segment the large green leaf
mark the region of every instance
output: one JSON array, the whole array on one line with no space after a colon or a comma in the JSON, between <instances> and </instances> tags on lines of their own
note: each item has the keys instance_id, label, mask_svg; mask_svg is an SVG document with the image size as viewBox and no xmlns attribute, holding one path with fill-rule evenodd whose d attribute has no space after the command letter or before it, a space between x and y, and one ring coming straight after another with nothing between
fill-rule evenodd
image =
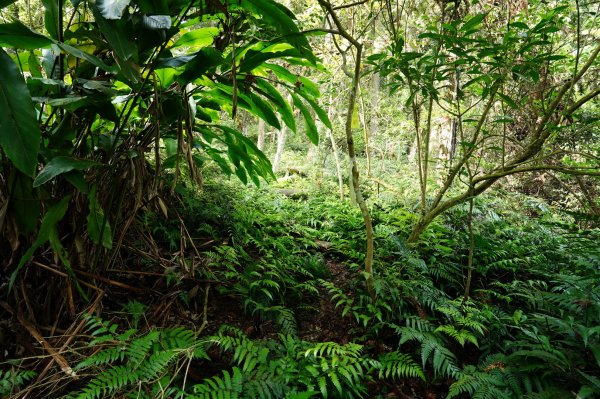
<instances>
[{"instance_id":1,"label":"large green leaf","mask_svg":"<svg viewBox=\"0 0 600 399\"><path fill-rule=\"evenodd\" d=\"M241 7L261 16L261 20L277 31L280 35L285 37L285 41L291 44L303 54L301 55L312 63L316 63L316 58L312 52L306 36L300 33L299 29L295 22L292 18L293 14L284 6L272 0L230 0L231 5Z\"/></svg>"},{"instance_id":2,"label":"large green leaf","mask_svg":"<svg viewBox=\"0 0 600 399\"><path fill-rule=\"evenodd\" d=\"M207 27L198 29L185 33L170 47L173 48L184 46L189 48L196 49L206 47L212 44L215 37L219 35L220 30L215 27Z\"/></svg>"},{"instance_id":3,"label":"large green leaf","mask_svg":"<svg viewBox=\"0 0 600 399\"><path fill-rule=\"evenodd\" d=\"M82 160L63 156L59 156L50 160L48 163L36 178L33 183L33 187L37 187L51 180L61 174L74 170L84 170L99 164L89 160Z\"/></svg>"},{"instance_id":4,"label":"large green leaf","mask_svg":"<svg viewBox=\"0 0 600 399\"><path fill-rule=\"evenodd\" d=\"M300 98L295 94L291 93L293 100L294 105L300 110L304 118L307 138L308 137L313 144L318 145L319 139L318 134L318 130L315 123L314 119L311 114L308 108L304 104Z\"/></svg>"},{"instance_id":5,"label":"large green leaf","mask_svg":"<svg viewBox=\"0 0 600 399\"><path fill-rule=\"evenodd\" d=\"M49 47L52 43L51 39L34 32L19 21L15 21L7 24L0 24L0 47L8 47L31 50L40 48Z\"/></svg>"},{"instance_id":6,"label":"large green leaf","mask_svg":"<svg viewBox=\"0 0 600 399\"><path fill-rule=\"evenodd\" d=\"M111 73L115 73L118 69L112 66L109 66L96 56L87 53L75 47L62 43L57 43L58 47L59 47L68 53L78 58L83 59L89 62L93 65L107 72Z\"/></svg>"},{"instance_id":7,"label":"large green leaf","mask_svg":"<svg viewBox=\"0 0 600 399\"><path fill-rule=\"evenodd\" d=\"M273 127L277 129L281 129L281 125L271 106L265 101L257 95L251 92L250 91L249 96L254 106L252 112Z\"/></svg>"},{"instance_id":8,"label":"large green leaf","mask_svg":"<svg viewBox=\"0 0 600 399\"><path fill-rule=\"evenodd\" d=\"M41 136L39 126L35 114L34 106L24 80L16 65L4 50L0 49L0 96L0 144L6 155L18 169L28 176L33 176L37 165L37 158Z\"/></svg>"},{"instance_id":9,"label":"large green leaf","mask_svg":"<svg viewBox=\"0 0 600 399\"><path fill-rule=\"evenodd\" d=\"M59 38L59 18L62 18L62 15L59 9L58 4L58 0L42 0L43 5L45 10L44 17L44 22L46 29L51 37L56 40L60 39Z\"/></svg>"},{"instance_id":10,"label":"large green leaf","mask_svg":"<svg viewBox=\"0 0 600 399\"><path fill-rule=\"evenodd\" d=\"M332 125L330 121L326 111L319 106L317 102L311 96L307 95L301 90L297 90L296 93L302 96L311 106L321 121L327 128L332 129Z\"/></svg>"},{"instance_id":11,"label":"large green leaf","mask_svg":"<svg viewBox=\"0 0 600 399\"><path fill-rule=\"evenodd\" d=\"M195 55L185 66L185 71L178 77L183 85L203 76L209 71L219 66L223 63L223 56L219 51L211 47L205 48L198 51Z\"/></svg>"},{"instance_id":12,"label":"large green leaf","mask_svg":"<svg viewBox=\"0 0 600 399\"><path fill-rule=\"evenodd\" d=\"M56 225L62 220L66 213L71 196L62 197L61 201L48 209L42 220L38 235L32 246L28 249L11 275L9 282L9 292L14 284L14 283L19 272L25 264L27 262L32 258L37 249L49 240L52 230L56 229Z\"/></svg>"},{"instance_id":13,"label":"large green leaf","mask_svg":"<svg viewBox=\"0 0 600 399\"><path fill-rule=\"evenodd\" d=\"M280 42L266 47L260 51L250 50L247 52L239 64L239 72L247 72L251 71L265 62L271 59L287 57L298 57L302 55L293 47L289 44Z\"/></svg>"},{"instance_id":14,"label":"large green leaf","mask_svg":"<svg viewBox=\"0 0 600 399\"><path fill-rule=\"evenodd\" d=\"M294 116L291 108L289 104L283 97L277 89L265 80L260 78L256 80L256 85L259 93L263 95L273 102L283 121L293 132L296 132L296 125Z\"/></svg>"},{"instance_id":15,"label":"large green leaf","mask_svg":"<svg viewBox=\"0 0 600 399\"><path fill-rule=\"evenodd\" d=\"M117 60L126 61L136 54L137 50L137 46L133 40L133 31L129 23L126 19L112 20L108 20L102 16L102 14L95 5L92 8L94 18L100 29L100 30L114 51L116 56Z\"/></svg>"}]
</instances>

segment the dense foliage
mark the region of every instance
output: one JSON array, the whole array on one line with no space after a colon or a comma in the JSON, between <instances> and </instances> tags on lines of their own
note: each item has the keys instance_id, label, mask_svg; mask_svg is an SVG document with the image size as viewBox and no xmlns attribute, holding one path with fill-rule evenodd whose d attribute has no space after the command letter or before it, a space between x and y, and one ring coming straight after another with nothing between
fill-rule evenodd
<instances>
[{"instance_id":1,"label":"dense foliage","mask_svg":"<svg viewBox=\"0 0 600 399\"><path fill-rule=\"evenodd\" d=\"M591 3L563 1L377 1L333 4L327 0L278 2L274 0L125 0L71 1L0 0L0 396L10 398L359 398L363 397L476 398L592 398L600 395L600 185L598 9Z\"/></svg>"}]
</instances>

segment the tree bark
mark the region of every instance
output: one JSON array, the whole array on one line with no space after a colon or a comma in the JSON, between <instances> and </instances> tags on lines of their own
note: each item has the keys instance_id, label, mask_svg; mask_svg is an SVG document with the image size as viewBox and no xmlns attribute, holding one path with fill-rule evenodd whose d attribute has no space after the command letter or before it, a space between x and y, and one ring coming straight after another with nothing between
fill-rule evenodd
<instances>
[{"instance_id":1,"label":"tree bark","mask_svg":"<svg viewBox=\"0 0 600 399\"><path fill-rule=\"evenodd\" d=\"M352 128L352 118L356 103L360 74L362 55L362 44L360 43L347 32L335 13L333 6L326 0L318 0L319 4L328 12L336 26L341 36L343 37L355 47L356 53L354 73L352 79L352 85L348 101L345 128L349 159L351 169L352 183L351 187L356 195L356 199L362 214L365 225L367 246L367 250L365 262L365 271L367 275L366 282L367 289L372 298L375 298L373 274L374 242L372 220L368 209L360 188L359 173L357 165Z\"/></svg>"},{"instance_id":2,"label":"tree bark","mask_svg":"<svg viewBox=\"0 0 600 399\"><path fill-rule=\"evenodd\" d=\"M272 164L273 168L273 172L276 173L279 169L280 164L286 140L287 134L287 126L283 123L281 129L277 131L277 147L273 162Z\"/></svg>"},{"instance_id":3,"label":"tree bark","mask_svg":"<svg viewBox=\"0 0 600 399\"><path fill-rule=\"evenodd\" d=\"M257 146L259 150L264 151L265 143L265 123L263 119L259 117L258 122L258 131Z\"/></svg>"}]
</instances>

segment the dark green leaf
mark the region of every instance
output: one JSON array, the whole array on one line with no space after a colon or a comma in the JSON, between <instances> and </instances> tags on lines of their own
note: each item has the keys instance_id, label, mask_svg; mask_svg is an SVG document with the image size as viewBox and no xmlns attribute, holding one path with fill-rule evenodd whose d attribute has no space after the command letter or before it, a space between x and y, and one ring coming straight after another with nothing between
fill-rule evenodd
<instances>
[{"instance_id":1,"label":"dark green leaf","mask_svg":"<svg viewBox=\"0 0 600 399\"><path fill-rule=\"evenodd\" d=\"M180 75L179 79L183 83L188 83L196 79L201 77L211 70L214 69L222 64L224 60L222 54L217 50L211 47L205 48L198 51L193 58L186 64L184 72Z\"/></svg>"},{"instance_id":2,"label":"dark green leaf","mask_svg":"<svg viewBox=\"0 0 600 399\"><path fill-rule=\"evenodd\" d=\"M42 0L43 5L45 10L44 17L44 22L46 29L51 37L56 40L60 39L59 38L59 18L62 18L62 14L58 6L58 0Z\"/></svg>"},{"instance_id":3,"label":"dark green leaf","mask_svg":"<svg viewBox=\"0 0 600 399\"><path fill-rule=\"evenodd\" d=\"M22 76L16 65L4 51L0 48L0 98L0 145L7 156L20 171L29 176L33 176L37 165L37 157L40 143L41 135L35 114L34 106Z\"/></svg>"},{"instance_id":4,"label":"dark green leaf","mask_svg":"<svg viewBox=\"0 0 600 399\"><path fill-rule=\"evenodd\" d=\"M0 24L0 47L12 47L14 48L31 50L41 48L49 47L52 43L51 39L34 32L18 21L6 24Z\"/></svg>"},{"instance_id":5,"label":"dark green leaf","mask_svg":"<svg viewBox=\"0 0 600 399\"><path fill-rule=\"evenodd\" d=\"M0 0L0 9L5 7L17 1L15 0Z\"/></svg>"},{"instance_id":6,"label":"dark green leaf","mask_svg":"<svg viewBox=\"0 0 600 399\"><path fill-rule=\"evenodd\" d=\"M312 63L316 63L316 58L310 48L307 37L299 32L299 29L292 18L293 14L284 6L272 0L229 0L234 4L239 4L239 6L261 16L263 21L276 30L280 35L285 37L286 41L291 44L302 53L303 56Z\"/></svg>"},{"instance_id":7,"label":"dark green leaf","mask_svg":"<svg viewBox=\"0 0 600 399\"><path fill-rule=\"evenodd\" d=\"M278 119L270 105L266 101L262 100L259 96L251 92L249 94L250 99L254 105L253 109L253 113L258 116L266 122L273 127L277 129L281 129L281 125Z\"/></svg>"},{"instance_id":8,"label":"dark green leaf","mask_svg":"<svg viewBox=\"0 0 600 399\"><path fill-rule=\"evenodd\" d=\"M502 93L497 92L498 96L502 99L504 103L508 105L509 107L513 109L517 109L518 107L514 100L513 100L508 96Z\"/></svg>"},{"instance_id":9,"label":"dark green leaf","mask_svg":"<svg viewBox=\"0 0 600 399\"><path fill-rule=\"evenodd\" d=\"M100 244L108 249L112 249L112 235L110 225L102 209L98 203L96 195L96 186L94 186L89 193L89 213L87 217L88 226L87 227L90 238L95 244Z\"/></svg>"},{"instance_id":10,"label":"dark green leaf","mask_svg":"<svg viewBox=\"0 0 600 399\"><path fill-rule=\"evenodd\" d=\"M73 170L64 174L64 178L82 193L87 195L89 192L89 188L87 183L81 171L77 170Z\"/></svg>"},{"instance_id":11,"label":"dark green leaf","mask_svg":"<svg viewBox=\"0 0 600 399\"><path fill-rule=\"evenodd\" d=\"M89 62L93 65L107 72L112 73L118 72L115 67L109 66L97 57L93 55L87 53L72 46L62 43L56 43L59 47L68 53L78 58L83 59Z\"/></svg>"},{"instance_id":12,"label":"dark green leaf","mask_svg":"<svg viewBox=\"0 0 600 399\"><path fill-rule=\"evenodd\" d=\"M251 50L247 52L239 64L239 72L250 72L268 60L285 57L300 57L301 55L296 49L287 43L275 43L277 44L270 45L259 51Z\"/></svg>"},{"instance_id":13,"label":"dark green leaf","mask_svg":"<svg viewBox=\"0 0 600 399\"><path fill-rule=\"evenodd\" d=\"M123 61L129 60L137 51L137 47L133 39L134 35L129 23L126 19L112 20L106 20L96 6L92 6L92 9L95 20L106 39L114 51L116 56Z\"/></svg>"},{"instance_id":14,"label":"dark green leaf","mask_svg":"<svg viewBox=\"0 0 600 399\"><path fill-rule=\"evenodd\" d=\"M32 178L16 171L10 180L10 185L13 189L11 196L9 212L14 216L20 233L27 235L32 233L35 229L41 209L39 198L39 194L32 188Z\"/></svg>"},{"instance_id":15,"label":"dark green leaf","mask_svg":"<svg viewBox=\"0 0 600 399\"><path fill-rule=\"evenodd\" d=\"M33 183L33 187L37 187L51 180L61 174L74 170L84 170L99 164L95 162L87 160L82 160L63 156L59 156L50 160L48 163L36 178Z\"/></svg>"},{"instance_id":16,"label":"dark green leaf","mask_svg":"<svg viewBox=\"0 0 600 399\"><path fill-rule=\"evenodd\" d=\"M321 121L327 128L332 129L332 125L330 121L326 111L320 107L316 101L309 96L307 96L300 91L297 91L297 94L301 95L311 106Z\"/></svg>"},{"instance_id":17,"label":"dark green leaf","mask_svg":"<svg viewBox=\"0 0 600 399\"><path fill-rule=\"evenodd\" d=\"M56 204L48 209L42 220L38 235L32 246L28 249L11 275L9 283L9 292L14 284L14 283L19 272L25 264L27 262L31 259L38 248L48 241L52 230L56 229L56 225L62 220L66 213L71 196L69 195L64 197Z\"/></svg>"},{"instance_id":18,"label":"dark green leaf","mask_svg":"<svg viewBox=\"0 0 600 399\"><path fill-rule=\"evenodd\" d=\"M259 78L256 82L257 86L263 95L270 99L275 105L283 121L292 131L296 132L296 125L294 116L291 108L289 104L283 97L277 89L265 80Z\"/></svg>"}]
</instances>

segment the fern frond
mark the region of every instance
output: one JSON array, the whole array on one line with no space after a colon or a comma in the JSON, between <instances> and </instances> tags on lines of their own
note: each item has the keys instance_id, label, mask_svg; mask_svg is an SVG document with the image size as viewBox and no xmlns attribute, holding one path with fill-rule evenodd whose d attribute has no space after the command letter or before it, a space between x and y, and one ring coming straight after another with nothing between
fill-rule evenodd
<instances>
[{"instance_id":1,"label":"fern frond","mask_svg":"<svg viewBox=\"0 0 600 399\"><path fill-rule=\"evenodd\" d=\"M387 378L418 377L425 381L425 376L421 368L409 355L394 351L385 354L378 359L374 366L378 373L380 379Z\"/></svg>"},{"instance_id":2,"label":"fern frond","mask_svg":"<svg viewBox=\"0 0 600 399\"><path fill-rule=\"evenodd\" d=\"M24 384L28 381L35 377L37 373L27 370L10 370L4 371L0 370L0 396L2 397L10 395L14 388L18 387Z\"/></svg>"},{"instance_id":3,"label":"fern frond","mask_svg":"<svg viewBox=\"0 0 600 399\"><path fill-rule=\"evenodd\" d=\"M125 366L115 366L102 372L89 383L76 398L79 399L88 399L105 398L109 397L114 393L137 379L137 374Z\"/></svg>"},{"instance_id":4,"label":"fern frond","mask_svg":"<svg viewBox=\"0 0 600 399\"><path fill-rule=\"evenodd\" d=\"M242 372L239 368L233 366L232 373L226 370L223 370L221 375L214 376L199 384L193 386L194 395L189 397L191 399L211 399L216 398L231 399L235 399L239 398L243 391L244 386Z\"/></svg>"}]
</instances>

